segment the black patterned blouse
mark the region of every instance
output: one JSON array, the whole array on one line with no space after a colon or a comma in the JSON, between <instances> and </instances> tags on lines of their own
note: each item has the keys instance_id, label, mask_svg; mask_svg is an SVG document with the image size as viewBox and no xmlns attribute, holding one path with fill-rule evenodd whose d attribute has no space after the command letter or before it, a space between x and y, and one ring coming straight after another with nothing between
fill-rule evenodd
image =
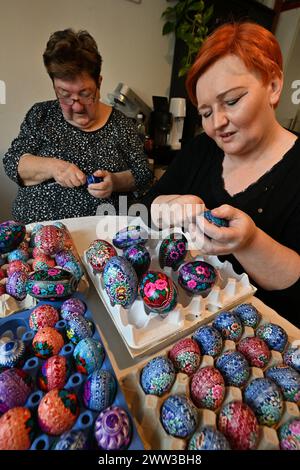
<instances>
[{"instance_id":1,"label":"black patterned blouse","mask_svg":"<svg viewBox=\"0 0 300 470\"><path fill-rule=\"evenodd\" d=\"M36 103L28 112L21 126L20 133L4 156L3 161L5 172L18 186L18 193L13 205L12 216L17 220L27 223L38 221L95 215L100 204L112 204L118 212L118 201L121 193L113 193L109 199L99 199L90 195L85 186L77 188L64 188L53 180L46 181L32 186L24 186L18 174L18 165L21 156L26 153L41 156L57 158L74 163L86 174L91 174L100 169L115 172L130 170L134 177L137 192L144 192L149 186L152 180L152 175L133 121L114 108L107 122L101 129L90 132L83 131L69 124L64 118L58 100ZM134 202L134 194L126 193L129 198L128 204Z\"/></svg>"}]
</instances>

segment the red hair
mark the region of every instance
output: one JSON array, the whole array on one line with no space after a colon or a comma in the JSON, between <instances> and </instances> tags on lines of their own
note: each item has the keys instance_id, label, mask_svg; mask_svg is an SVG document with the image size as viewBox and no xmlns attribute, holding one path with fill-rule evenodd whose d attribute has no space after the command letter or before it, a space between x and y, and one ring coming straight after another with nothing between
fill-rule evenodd
<instances>
[{"instance_id":1,"label":"red hair","mask_svg":"<svg viewBox=\"0 0 300 470\"><path fill-rule=\"evenodd\" d=\"M280 47L274 35L263 27L255 23L247 22L241 23L231 23L225 24L219 27L208 36L201 47L194 62L187 75L186 86L189 96L193 104L197 106L196 85L199 78L209 67L221 58L230 54L237 56L242 60L249 71L255 71L259 73L265 86L274 76L282 77L282 56Z\"/></svg>"}]
</instances>

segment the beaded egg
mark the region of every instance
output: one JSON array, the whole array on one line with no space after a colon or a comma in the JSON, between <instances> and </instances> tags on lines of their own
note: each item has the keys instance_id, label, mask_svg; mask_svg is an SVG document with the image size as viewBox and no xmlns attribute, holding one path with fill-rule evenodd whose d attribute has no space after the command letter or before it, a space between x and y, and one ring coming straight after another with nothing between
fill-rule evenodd
<instances>
[{"instance_id":1,"label":"beaded egg","mask_svg":"<svg viewBox=\"0 0 300 470\"><path fill-rule=\"evenodd\" d=\"M23 364L25 356L26 350L25 345L23 341L18 339L11 339L8 337L2 337L0 340L0 367L6 368L10 368L19 366Z\"/></svg>"},{"instance_id":2,"label":"beaded egg","mask_svg":"<svg viewBox=\"0 0 300 470\"><path fill-rule=\"evenodd\" d=\"M166 267L171 267L175 272L179 267L184 260L187 253L187 240L185 236L181 233L172 233L167 237L162 240L159 251L159 263L162 270Z\"/></svg>"},{"instance_id":3,"label":"beaded egg","mask_svg":"<svg viewBox=\"0 0 300 470\"><path fill-rule=\"evenodd\" d=\"M296 347L290 346L285 352L283 356L284 362L287 365L293 367L296 371L300 373L300 346Z\"/></svg>"},{"instance_id":4,"label":"beaded egg","mask_svg":"<svg viewBox=\"0 0 300 470\"><path fill-rule=\"evenodd\" d=\"M275 383L266 378L256 378L249 383L245 388L244 393L244 400L254 412L260 424L271 427L277 424L281 418L283 410L283 401L281 392Z\"/></svg>"},{"instance_id":5,"label":"beaded egg","mask_svg":"<svg viewBox=\"0 0 300 470\"><path fill-rule=\"evenodd\" d=\"M75 312L75 316L84 316L84 315L86 311L86 305L81 299L75 298L71 298L64 301L61 306L61 317L65 320L69 319L68 318L69 314L74 314Z\"/></svg>"},{"instance_id":6,"label":"beaded egg","mask_svg":"<svg viewBox=\"0 0 300 470\"><path fill-rule=\"evenodd\" d=\"M88 435L83 432L84 431L78 430L71 430L62 434L52 447L53 450L65 450L63 451L72 450L84 450L88 449Z\"/></svg>"},{"instance_id":7,"label":"beaded egg","mask_svg":"<svg viewBox=\"0 0 300 470\"><path fill-rule=\"evenodd\" d=\"M174 365L169 358L162 356L157 356L149 361L142 370L140 379L141 385L145 393L151 395L162 396L166 392L171 389L176 377Z\"/></svg>"},{"instance_id":8,"label":"beaded egg","mask_svg":"<svg viewBox=\"0 0 300 470\"><path fill-rule=\"evenodd\" d=\"M242 387L247 381L249 379L250 373L249 365L245 357L240 353L236 351L226 351L216 359L215 367L220 371L224 378L226 385L231 386Z\"/></svg>"},{"instance_id":9,"label":"beaded egg","mask_svg":"<svg viewBox=\"0 0 300 470\"><path fill-rule=\"evenodd\" d=\"M106 370L102 370L97 369L93 373L89 375L84 385L83 398L84 405L88 408L95 411L101 411L108 407L112 405L116 392L117 387L115 378L110 371Z\"/></svg>"},{"instance_id":10,"label":"beaded egg","mask_svg":"<svg viewBox=\"0 0 300 470\"><path fill-rule=\"evenodd\" d=\"M239 341L243 333L243 327L239 317L232 313L227 311L223 311L217 316L213 322L213 327L217 329L225 340L231 340L235 342Z\"/></svg>"},{"instance_id":11,"label":"beaded egg","mask_svg":"<svg viewBox=\"0 0 300 470\"><path fill-rule=\"evenodd\" d=\"M190 375L196 372L199 367L200 363L200 350L198 345L196 341L190 338L185 338L180 340L173 346L169 352L169 357L172 361L175 366L176 370Z\"/></svg>"},{"instance_id":12,"label":"beaded egg","mask_svg":"<svg viewBox=\"0 0 300 470\"><path fill-rule=\"evenodd\" d=\"M221 218L214 216L210 210L206 210L203 214L204 218L209 222L219 227L228 227L229 225L229 223L227 219Z\"/></svg>"},{"instance_id":13,"label":"beaded egg","mask_svg":"<svg viewBox=\"0 0 300 470\"><path fill-rule=\"evenodd\" d=\"M265 376L269 378L276 383L281 390L286 401L298 403L300 402L300 375L297 371L290 367L285 365L280 365L268 368L265 372Z\"/></svg>"},{"instance_id":14,"label":"beaded egg","mask_svg":"<svg viewBox=\"0 0 300 470\"><path fill-rule=\"evenodd\" d=\"M12 408L24 405L28 397L33 390L33 382L31 376L21 369L12 368L4 371L0 375L0 413L4 413L8 410Z\"/></svg>"},{"instance_id":15,"label":"beaded egg","mask_svg":"<svg viewBox=\"0 0 300 470\"><path fill-rule=\"evenodd\" d=\"M140 283L139 290L140 295L144 303L146 311L150 312L151 311L160 314L166 314L175 308L177 304L178 293L177 292L177 288L173 281L165 273L152 271L148 271L143 277Z\"/></svg>"},{"instance_id":16,"label":"beaded egg","mask_svg":"<svg viewBox=\"0 0 300 470\"><path fill-rule=\"evenodd\" d=\"M68 318L67 323L66 330L66 334L69 340L76 344L80 342L81 340L85 338L89 338L93 336L93 332L91 327L88 321L82 316L78 316L76 317Z\"/></svg>"},{"instance_id":17,"label":"beaded egg","mask_svg":"<svg viewBox=\"0 0 300 470\"><path fill-rule=\"evenodd\" d=\"M66 357L60 355L56 355L47 359L43 364L38 374L38 378L37 379L39 387L44 391L49 391L55 388L62 389L65 385L67 381L68 377L70 373L70 368L68 363Z\"/></svg>"},{"instance_id":18,"label":"beaded egg","mask_svg":"<svg viewBox=\"0 0 300 470\"><path fill-rule=\"evenodd\" d=\"M225 385L224 380L221 374L217 369L213 367L208 366L199 369L193 376L190 384L191 398L194 404L199 408L207 408L214 411L219 408L223 401L225 396Z\"/></svg>"},{"instance_id":19,"label":"beaded egg","mask_svg":"<svg viewBox=\"0 0 300 470\"><path fill-rule=\"evenodd\" d=\"M57 309L52 306L48 304L42 304L35 308L31 313L29 319L29 325L32 330L36 331L47 326L54 327L59 320L59 314Z\"/></svg>"},{"instance_id":20,"label":"beaded egg","mask_svg":"<svg viewBox=\"0 0 300 470\"><path fill-rule=\"evenodd\" d=\"M8 278L6 284L6 292L10 295L17 300L24 300L26 296L26 288L27 284L28 276L25 272L21 271L14 271Z\"/></svg>"},{"instance_id":21,"label":"beaded egg","mask_svg":"<svg viewBox=\"0 0 300 470\"><path fill-rule=\"evenodd\" d=\"M105 357L104 349L100 342L95 340L92 338L84 338L77 344L74 350L73 355L75 361L77 372L85 374L90 374L96 370L101 368Z\"/></svg>"},{"instance_id":22,"label":"beaded egg","mask_svg":"<svg viewBox=\"0 0 300 470\"><path fill-rule=\"evenodd\" d=\"M256 331L256 336L264 340L270 349L272 349L281 352L285 349L287 342L288 338L286 333L284 329L280 326L276 324L271 323L267 323L258 327Z\"/></svg>"},{"instance_id":23,"label":"beaded egg","mask_svg":"<svg viewBox=\"0 0 300 470\"><path fill-rule=\"evenodd\" d=\"M95 438L99 448L105 450L123 450L127 449L130 443L132 434L132 425L129 417L126 411L122 408L118 406L111 406L100 412L95 422Z\"/></svg>"},{"instance_id":24,"label":"beaded egg","mask_svg":"<svg viewBox=\"0 0 300 470\"><path fill-rule=\"evenodd\" d=\"M196 429L198 422L198 415L197 410L190 400L186 397L182 395L171 395L163 402L160 413L161 422L166 432L172 436L183 438L189 437Z\"/></svg>"},{"instance_id":25,"label":"beaded egg","mask_svg":"<svg viewBox=\"0 0 300 470\"><path fill-rule=\"evenodd\" d=\"M22 407L16 407L9 410L0 417L0 450L28 450L31 444L33 426L34 424L31 412L28 408Z\"/></svg>"},{"instance_id":26,"label":"beaded egg","mask_svg":"<svg viewBox=\"0 0 300 470\"><path fill-rule=\"evenodd\" d=\"M47 393L40 402L38 408L38 422L41 429L44 432L51 435L59 435L69 430L74 425L79 413L78 400L76 394L64 389L60 390L56 388Z\"/></svg>"},{"instance_id":27,"label":"beaded egg","mask_svg":"<svg viewBox=\"0 0 300 470\"><path fill-rule=\"evenodd\" d=\"M8 264L7 269L7 276L11 276L14 272L18 271L22 271L26 274L28 274L31 272L31 268L29 264L20 260L15 260Z\"/></svg>"},{"instance_id":28,"label":"beaded egg","mask_svg":"<svg viewBox=\"0 0 300 470\"><path fill-rule=\"evenodd\" d=\"M265 368L267 365L271 357L271 353L266 343L261 339L257 337L246 337L241 340L237 346L237 350L245 356L249 363L251 367Z\"/></svg>"},{"instance_id":29,"label":"beaded egg","mask_svg":"<svg viewBox=\"0 0 300 470\"><path fill-rule=\"evenodd\" d=\"M259 428L257 420L254 413L248 405L239 401L233 401L223 406L219 415L218 424L218 428L225 436L229 442L231 449L238 450L249 450L256 449L258 443L259 433Z\"/></svg>"},{"instance_id":30,"label":"beaded egg","mask_svg":"<svg viewBox=\"0 0 300 470\"><path fill-rule=\"evenodd\" d=\"M137 296L138 286L138 279L134 269L126 258L119 256L114 256L107 261L103 271L103 280L106 292L110 300L112 306L118 304L125 308L129 308L135 300Z\"/></svg>"},{"instance_id":31,"label":"beaded egg","mask_svg":"<svg viewBox=\"0 0 300 470\"><path fill-rule=\"evenodd\" d=\"M259 322L261 317L259 313L255 307L251 304L247 303L243 304L241 304L234 308L233 313L239 317L243 325L251 327L255 329L257 326Z\"/></svg>"},{"instance_id":32,"label":"beaded egg","mask_svg":"<svg viewBox=\"0 0 300 470\"><path fill-rule=\"evenodd\" d=\"M194 433L190 439L188 445L188 450L231 450L228 442L224 435L220 431L208 426L206 426L201 428L198 432Z\"/></svg>"},{"instance_id":33,"label":"beaded egg","mask_svg":"<svg viewBox=\"0 0 300 470\"><path fill-rule=\"evenodd\" d=\"M34 243L37 248L45 254L48 255L53 256L64 248L64 235L63 231L59 228L53 225L46 225L41 228L36 234L34 239Z\"/></svg>"},{"instance_id":34,"label":"beaded egg","mask_svg":"<svg viewBox=\"0 0 300 470\"><path fill-rule=\"evenodd\" d=\"M6 253L16 248L23 240L26 234L26 229L24 224L11 220L0 223L0 254Z\"/></svg>"},{"instance_id":35,"label":"beaded egg","mask_svg":"<svg viewBox=\"0 0 300 470\"><path fill-rule=\"evenodd\" d=\"M131 226L126 227L117 232L115 236L112 241L114 246L121 249L124 249L131 245L137 245L135 244L144 245L148 238L148 234L145 229L139 226L135 226L131 225Z\"/></svg>"},{"instance_id":36,"label":"beaded egg","mask_svg":"<svg viewBox=\"0 0 300 470\"><path fill-rule=\"evenodd\" d=\"M88 262L92 267L94 272L98 272L99 273L103 272L104 267L109 259L117 255L116 251L112 244L105 240L97 239L92 242L86 252L86 257Z\"/></svg>"},{"instance_id":37,"label":"beaded egg","mask_svg":"<svg viewBox=\"0 0 300 470\"><path fill-rule=\"evenodd\" d=\"M64 345L64 341L62 335L55 329L51 327L45 327L40 329L39 329L33 339L32 344L33 349L36 356L45 359L52 356L57 355L61 349Z\"/></svg>"},{"instance_id":38,"label":"beaded egg","mask_svg":"<svg viewBox=\"0 0 300 470\"><path fill-rule=\"evenodd\" d=\"M278 435L280 443L280 448L283 450L300 450L300 418L295 418L282 425L278 430Z\"/></svg>"},{"instance_id":39,"label":"beaded egg","mask_svg":"<svg viewBox=\"0 0 300 470\"><path fill-rule=\"evenodd\" d=\"M188 292L194 294L201 294L205 293L212 288L216 281L217 276L215 268L211 265L203 261L193 261L184 264L180 268L178 272L178 282L181 287Z\"/></svg>"},{"instance_id":40,"label":"beaded egg","mask_svg":"<svg viewBox=\"0 0 300 470\"><path fill-rule=\"evenodd\" d=\"M199 328L194 332L193 337L197 342L199 344L200 350L203 355L209 355L214 357L220 354L222 350L223 346L223 340L221 335L219 331L210 325L206 325Z\"/></svg>"},{"instance_id":41,"label":"beaded egg","mask_svg":"<svg viewBox=\"0 0 300 470\"><path fill-rule=\"evenodd\" d=\"M26 284L26 292L30 295L38 299L57 298L63 298L71 295L77 290L78 282L74 276L69 272L61 268L56 267L37 271L34 272L29 275Z\"/></svg>"},{"instance_id":42,"label":"beaded egg","mask_svg":"<svg viewBox=\"0 0 300 470\"><path fill-rule=\"evenodd\" d=\"M131 245L124 250L123 255L132 265L139 279L148 271L151 262L151 258L148 250L142 245Z\"/></svg>"}]
</instances>

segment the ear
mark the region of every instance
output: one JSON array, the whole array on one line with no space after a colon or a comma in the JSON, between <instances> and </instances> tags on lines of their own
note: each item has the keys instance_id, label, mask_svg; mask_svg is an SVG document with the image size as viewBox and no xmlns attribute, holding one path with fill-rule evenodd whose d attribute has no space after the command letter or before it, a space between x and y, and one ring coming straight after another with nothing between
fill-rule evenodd
<instances>
[{"instance_id":1,"label":"ear","mask_svg":"<svg viewBox=\"0 0 300 470\"><path fill-rule=\"evenodd\" d=\"M270 104L273 108L276 107L279 101L283 86L283 75L279 76L275 75L271 80L269 84L269 88L270 92L269 97Z\"/></svg>"}]
</instances>

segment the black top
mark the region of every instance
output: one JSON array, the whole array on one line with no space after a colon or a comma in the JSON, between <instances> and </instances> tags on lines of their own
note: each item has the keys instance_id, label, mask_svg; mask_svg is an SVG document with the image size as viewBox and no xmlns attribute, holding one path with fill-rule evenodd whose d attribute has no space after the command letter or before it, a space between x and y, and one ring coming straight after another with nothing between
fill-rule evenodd
<instances>
[{"instance_id":1,"label":"black top","mask_svg":"<svg viewBox=\"0 0 300 470\"><path fill-rule=\"evenodd\" d=\"M142 200L149 207L154 199L159 195L178 194L193 194L202 198L207 208L212 209L224 204L228 204L242 210L250 216L258 227L280 243L300 253L300 139L296 140L292 148L284 155L283 159L273 166L269 171L243 191L232 196L225 190L222 174L223 151L205 133L193 139L178 155L162 177ZM264 302L290 321L299 327L300 321L299 301L300 297L300 279L294 285L287 289L276 291L267 291L259 287L256 295ZM237 273L245 271L233 256L220 256L220 260L229 259ZM249 280L255 285L254 280Z\"/></svg>"},{"instance_id":2,"label":"black top","mask_svg":"<svg viewBox=\"0 0 300 470\"><path fill-rule=\"evenodd\" d=\"M112 193L111 197L107 199L96 198L89 194L85 186L73 188L64 188L52 180L31 186L23 186L18 173L18 166L20 158L23 154L28 153L39 156L53 157L74 163L86 174L91 174L100 169L116 172L130 170L134 177L137 190L142 192L146 190L152 180L152 176L142 144L137 134L135 123L120 112L113 108L108 120L102 128L91 132L87 132L71 125L64 118L58 100L36 103L28 112L22 124L19 135L12 143L3 160L5 172L18 186L18 193L13 205L13 218L26 223L45 220L53 220L71 217L87 216L96 214L98 206L102 204L112 204L118 211L118 198L121 193ZM130 197L133 201L133 193L126 193Z\"/></svg>"}]
</instances>

